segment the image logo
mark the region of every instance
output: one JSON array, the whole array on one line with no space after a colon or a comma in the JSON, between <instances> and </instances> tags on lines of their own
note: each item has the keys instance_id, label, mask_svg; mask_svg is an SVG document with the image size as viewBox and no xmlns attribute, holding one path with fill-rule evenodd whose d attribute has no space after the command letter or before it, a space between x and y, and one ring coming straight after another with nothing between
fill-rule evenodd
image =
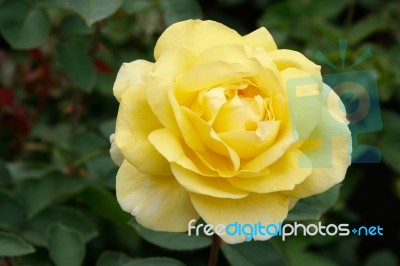
<instances>
[{"instance_id":1,"label":"image logo","mask_svg":"<svg viewBox=\"0 0 400 266\"><path fill-rule=\"evenodd\" d=\"M374 69L356 70L351 70L372 56L372 51L368 48L353 64L346 64L347 45L349 41L342 39L338 41L341 63L341 67L335 66L321 51L317 52L315 58L335 71L335 73L326 74L322 74L322 81L320 77L304 77L289 79L286 84L288 96L291 108L291 123L296 123L296 116L301 112L300 108L304 108L306 101L308 106L314 106L320 101L325 101L330 113L329 119L333 119L335 123L343 123L343 120L338 113L343 115L348 121L351 134L352 152L351 163L379 163L381 160L381 154L378 148L368 144L360 142L359 136L366 133L375 132L382 129L382 123L379 102L377 79L377 75ZM314 167L327 168L331 167L334 159L332 157L335 153L335 138L343 137L343 133L339 132L335 132L336 128L332 127L330 136L334 139L325 140L321 140L322 145L315 149L304 152L310 156L318 150L324 149L327 156L319 159ZM293 132L295 138L300 140L309 138L310 132L303 132ZM300 156L299 161L300 166L303 164Z\"/></svg>"}]
</instances>

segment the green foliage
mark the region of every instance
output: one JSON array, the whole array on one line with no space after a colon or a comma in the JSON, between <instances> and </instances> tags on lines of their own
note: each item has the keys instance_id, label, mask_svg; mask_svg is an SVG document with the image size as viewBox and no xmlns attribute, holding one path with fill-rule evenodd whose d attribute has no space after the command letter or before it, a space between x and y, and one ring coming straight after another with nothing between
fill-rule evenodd
<instances>
[{"instance_id":1,"label":"green foliage","mask_svg":"<svg viewBox=\"0 0 400 266\"><path fill-rule=\"evenodd\" d=\"M310 220L316 220L320 219L321 215L329 209L334 206L338 199L339 198L340 186L336 185L327 191L323 193L306 198L300 200L295 206L288 214L287 220L293 221Z\"/></svg>"},{"instance_id":2,"label":"green foliage","mask_svg":"<svg viewBox=\"0 0 400 266\"><path fill-rule=\"evenodd\" d=\"M61 43L57 48L57 53L61 64L64 70L73 83L78 87L83 89L84 91L89 92L95 84L96 74L94 67L88 54L84 51L78 47L71 44L65 43Z\"/></svg>"},{"instance_id":3,"label":"green foliage","mask_svg":"<svg viewBox=\"0 0 400 266\"><path fill-rule=\"evenodd\" d=\"M308 250L311 240L300 236L296 237L291 237L283 242L279 242L275 241L283 250L284 256L286 257L288 265L299 266L307 265L310 266L334 266L338 264L323 256L314 253Z\"/></svg>"},{"instance_id":4,"label":"green foliage","mask_svg":"<svg viewBox=\"0 0 400 266\"><path fill-rule=\"evenodd\" d=\"M380 139L378 144L382 154L382 156L385 161L392 169L398 173L400 173L400 137L399 139L400 133L400 115L396 113L385 111L382 116L384 124L388 126L384 128L384 136Z\"/></svg>"},{"instance_id":5,"label":"green foliage","mask_svg":"<svg viewBox=\"0 0 400 266\"><path fill-rule=\"evenodd\" d=\"M153 244L167 249L178 250L178 251L199 249L207 247L211 245L211 238L204 236L191 237L186 233L180 233L160 232L154 231L146 228L138 224L135 220L131 220L130 223L141 237Z\"/></svg>"},{"instance_id":6,"label":"green foliage","mask_svg":"<svg viewBox=\"0 0 400 266\"><path fill-rule=\"evenodd\" d=\"M54 173L39 179L30 179L23 182L20 187L19 196L25 205L27 210L28 216L31 217L35 214L46 207L54 201L61 198L70 196L77 192L81 190L85 187L85 182L75 177L70 176L66 176L60 173Z\"/></svg>"},{"instance_id":7,"label":"green foliage","mask_svg":"<svg viewBox=\"0 0 400 266\"><path fill-rule=\"evenodd\" d=\"M12 231L16 230L21 227L21 226L24 221L24 212L20 203L13 197L5 193L0 191L0 229L8 230Z\"/></svg>"},{"instance_id":8,"label":"green foliage","mask_svg":"<svg viewBox=\"0 0 400 266\"><path fill-rule=\"evenodd\" d=\"M188 19L201 18L201 10L199 4L194 0L165 0L159 2L161 8L164 10L165 14L164 18L167 25L170 25L176 22Z\"/></svg>"},{"instance_id":9,"label":"green foliage","mask_svg":"<svg viewBox=\"0 0 400 266\"><path fill-rule=\"evenodd\" d=\"M0 31L2 35L10 44L14 49L28 49L40 46L47 40L50 29L50 21L45 11L41 9L33 7L22 1L14 1L10 0L2 3L0 7Z\"/></svg>"},{"instance_id":10,"label":"green foliage","mask_svg":"<svg viewBox=\"0 0 400 266\"><path fill-rule=\"evenodd\" d=\"M122 266L133 261L133 259L122 253L117 252L105 251L107 252L103 252L96 263L96 266Z\"/></svg>"},{"instance_id":11,"label":"green foliage","mask_svg":"<svg viewBox=\"0 0 400 266\"><path fill-rule=\"evenodd\" d=\"M284 266L288 265L287 261L281 252L269 241L257 242L252 241L234 245L225 245L222 247L222 251L231 265L235 266L246 265L252 266L259 265L269 265ZM261 254L265 254L262 257Z\"/></svg>"},{"instance_id":12,"label":"green foliage","mask_svg":"<svg viewBox=\"0 0 400 266\"><path fill-rule=\"evenodd\" d=\"M365 266L377 266L381 265L390 266L395 266L399 264L398 260L394 254L392 252L388 251L381 251L375 253L368 258L365 264Z\"/></svg>"},{"instance_id":13,"label":"green foliage","mask_svg":"<svg viewBox=\"0 0 400 266\"><path fill-rule=\"evenodd\" d=\"M89 26L96 22L109 16L113 13L119 8L122 3L122 0L103 1L99 0L90 0L86 1L74 0L35 0L40 5L61 8L69 9L77 13L84 18L86 22Z\"/></svg>"},{"instance_id":14,"label":"green foliage","mask_svg":"<svg viewBox=\"0 0 400 266\"><path fill-rule=\"evenodd\" d=\"M50 207L34 216L32 219L28 220L24 228L23 234L24 238L35 244L35 245L47 247L47 242L49 230L52 225L56 222L56 223L64 225L78 232L85 243L88 242L97 236L98 234L91 221L81 212L77 210L69 208L57 207Z\"/></svg>"},{"instance_id":15,"label":"green foliage","mask_svg":"<svg viewBox=\"0 0 400 266\"><path fill-rule=\"evenodd\" d=\"M4 162L0 159L0 185L4 185L10 183L11 181L11 176L8 169L7 168Z\"/></svg>"},{"instance_id":16,"label":"green foliage","mask_svg":"<svg viewBox=\"0 0 400 266\"><path fill-rule=\"evenodd\" d=\"M0 232L0 256L8 256L10 257L19 256L31 253L35 251L34 247L16 235L8 233L4 233Z\"/></svg>"},{"instance_id":17,"label":"green foliage","mask_svg":"<svg viewBox=\"0 0 400 266\"><path fill-rule=\"evenodd\" d=\"M146 258L148 259L143 259L134 261L123 265L126 266L151 266L156 265L175 266L182 266L186 265L177 260L169 258Z\"/></svg>"},{"instance_id":18,"label":"green foliage","mask_svg":"<svg viewBox=\"0 0 400 266\"><path fill-rule=\"evenodd\" d=\"M50 256L54 263L58 266L70 266L81 265L85 254L85 247L84 242L80 236L76 231L72 230L65 226L56 224L50 230L48 243Z\"/></svg>"},{"instance_id":19,"label":"green foliage","mask_svg":"<svg viewBox=\"0 0 400 266\"><path fill-rule=\"evenodd\" d=\"M118 104L111 89L121 63L141 59L153 61L153 51L157 38L166 27L178 21L200 18L218 20L245 35L259 26L264 26L271 32L279 47L298 50L315 62L322 65L322 73L331 73L371 69L376 70L384 129L380 132L359 133L358 143L379 147L383 162L375 165L353 165L349 170L343 184L334 187L324 193L300 200L290 212L286 222L305 220L304 223L319 220L325 223L352 223L356 226L381 224L385 229L383 237L288 237L284 242L278 236L266 241L253 241L236 245L222 244L218 265L357 265L397 265L399 261L396 251L399 218L395 215L400 207L400 117L398 107L400 103L400 3L392 1L309 0L305 1L221 0L216 1L190 0L0 0L0 265L95 265L99 266L140 265L207 265L211 238L204 235L188 237L186 233L155 232L137 224L130 214L122 211L115 197L115 178L118 168L109 157L109 137L114 131ZM343 69L337 39L349 39L346 57ZM374 56L354 67L350 67L368 48ZM318 61L315 57L320 50L337 69L332 68Z\"/></svg>"}]
</instances>

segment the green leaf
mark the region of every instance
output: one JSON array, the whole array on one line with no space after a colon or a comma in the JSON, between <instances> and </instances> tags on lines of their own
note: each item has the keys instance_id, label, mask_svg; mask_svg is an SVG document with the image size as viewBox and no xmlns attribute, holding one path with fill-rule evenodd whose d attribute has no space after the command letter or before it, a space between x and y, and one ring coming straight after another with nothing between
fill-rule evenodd
<instances>
[{"instance_id":1,"label":"green leaf","mask_svg":"<svg viewBox=\"0 0 400 266\"><path fill-rule=\"evenodd\" d=\"M124 0L122 6L126 13L128 14L132 14L142 12L151 7L154 6L154 2L146 0Z\"/></svg>"},{"instance_id":2,"label":"green leaf","mask_svg":"<svg viewBox=\"0 0 400 266\"><path fill-rule=\"evenodd\" d=\"M133 259L123 253L110 251L104 251L99 258L96 263L96 266L122 266L133 261Z\"/></svg>"},{"instance_id":3,"label":"green leaf","mask_svg":"<svg viewBox=\"0 0 400 266\"><path fill-rule=\"evenodd\" d=\"M37 47L43 44L47 40L50 30L50 23L47 14L42 10L30 6L26 3L21 1L6 1L0 5L0 31L3 36L12 47L16 49L29 49Z\"/></svg>"},{"instance_id":4,"label":"green leaf","mask_svg":"<svg viewBox=\"0 0 400 266\"><path fill-rule=\"evenodd\" d=\"M382 250L384 251L381 251L374 253L370 256L368 258L366 261L365 266L383 266L381 265L390 266L394 266L399 265L397 257L391 252L387 250Z\"/></svg>"},{"instance_id":5,"label":"green leaf","mask_svg":"<svg viewBox=\"0 0 400 266\"><path fill-rule=\"evenodd\" d=\"M16 161L8 164L9 169L14 180L18 182L27 179L33 178L37 178L45 175L52 171L54 171L54 167L53 165L49 165L49 163L42 161L38 160L36 161Z\"/></svg>"},{"instance_id":6,"label":"green leaf","mask_svg":"<svg viewBox=\"0 0 400 266\"><path fill-rule=\"evenodd\" d=\"M390 24L384 19L380 16L370 16L361 20L352 27L349 32L348 37L351 44L355 44L360 42L366 38L377 32L386 30L388 29Z\"/></svg>"},{"instance_id":7,"label":"green leaf","mask_svg":"<svg viewBox=\"0 0 400 266\"><path fill-rule=\"evenodd\" d=\"M338 0L334 1L328 0L313 0L312 2L307 5L307 14L316 17L321 17L325 19L328 18L334 18L343 11L343 9L351 2L348 0Z\"/></svg>"},{"instance_id":8,"label":"green leaf","mask_svg":"<svg viewBox=\"0 0 400 266\"><path fill-rule=\"evenodd\" d=\"M91 186L85 190L79 195L78 200L89 207L91 210L107 220L112 223L114 229L110 233L114 235L117 243L124 247L126 251L127 250L136 254L138 251L139 246L142 241L134 229L126 223L133 217L131 215L123 211L119 205L116 199L115 194L112 194L107 190L102 187L98 186Z\"/></svg>"},{"instance_id":9,"label":"green leaf","mask_svg":"<svg viewBox=\"0 0 400 266\"><path fill-rule=\"evenodd\" d=\"M131 215L123 211L120 207L116 199L115 195L113 195L107 190L100 187L93 187L89 187L80 194L79 199L93 210L108 220L117 225L130 228L126 223L131 219ZM132 228L131 232L135 232Z\"/></svg>"},{"instance_id":10,"label":"green leaf","mask_svg":"<svg viewBox=\"0 0 400 266\"><path fill-rule=\"evenodd\" d=\"M79 134L75 136L72 140L70 145L73 150L78 152L80 156L86 155L100 150L108 150L110 146L108 140L95 134L90 132L86 132L86 133Z\"/></svg>"},{"instance_id":11,"label":"green leaf","mask_svg":"<svg viewBox=\"0 0 400 266\"><path fill-rule=\"evenodd\" d=\"M64 149L69 149L69 140L71 132L71 125L67 123L63 122L59 122L54 125L49 125L41 121L34 126L30 134L31 138L36 138L42 141L53 145L57 147L61 147Z\"/></svg>"},{"instance_id":12,"label":"green leaf","mask_svg":"<svg viewBox=\"0 0 400 266\"><path fill-rule=\"evenodd\" d=\"M7 233L1 232L0 233L0 256L8 256L12 257L15 256L19 256L32 253L36 251L35 250L34 247L29 244L21 238L15 235Z\"/></svg>"},{"instance_id":13,"label":"green leaf","mask_svg":"<svg viewBox=\"0 0 400 266\"><path fill-rule=\"evenodd\" d=\"M149 242L153 244L167 249L183 251L181 250L191 250L204 248L210 246L211 242L211 238L204 236L188 236L187 233L182 233L160 232L151 230L144 227L139 224L133 219L128 223L135 228L139 235Z\"/></svg>"},{"instance_id":14,"label":"green leaf","mask_svg":"<svg viewBox=\"0 0 400 266\"><path fill-rule=\"evenodd\" d=\"M36 3L46 6L52 6L59 7L72 10L80 15L84 18L86 22L89 26L98 21L106 18L115 12L121 5L123 0L112 0L107 1L97 0L84 0L86 1L78 0L36 0Z\"/></svg>"},{"instance_id":15,"label":"green leaf","mask_svg":"<svg viewBox=\"0 0 400 266\"><path fill-rule=\"evenodd\" d=\"M384 133L389 132L394 132L400 133L400 114L399 114L395 112L384 109L382 111L382 121L385 126L383 128Z\"/></svg>"},{"instance_id":16,"label":"green leaf","mask_svg":"<svg viewBox=\"0 0 400 266\"><path fill-rule=\"evenodd\" d=\"M24 220L24 213L22 207L19 202L15 201L17 200L5 193L0 191L0 229L10 230L11 229L19 229L22 224Z\"/></svg>"},{"instance_id":17,"label":"green leaf","mask_svg":"<svg viewBox=\"0 0 400 266\"><path fill-rule=\"evenodd\" d=\"M30 179L25 181L20 188L19 193L22 201L26 207L28 213L28 217L31 217L57 199L62 199L60 198L70 196L81 190L86 186L86 182L78 177L66 176L60 173L54 173L39 179Z\"/></svg>"},{"instance_id":18,"label":"green leaf","mask_svg":"<svg viewBox=\"0 0 400 266\"><path fill-rule=\"evenodd\" d=\"M77 135L73 138L70 147L79 154L78 160L74 163L77 165L85 164L91 176L102 180L107 182L111 181L113 186L115 178L115 170L117 169L116 165L113 162L109 154L109 150L110 144L108 140L109 136L107 138L101 137L98 135L90 132ZM114 180L110 180L110 174L114 174L112 178Z\"/></svg>"},{"instance_id":19,"label":"green leaf","mask_svg":"<svg viewBox=\"0 0 400 266\"><path fill-rule=\"evenodd\" d=\"M169 25L173 24L173 23L189 19L194 19L202 17L202 12L200 7L196 0L164 0L159 2L159 4L164 13L164 19L166 24Z\"/></svg>"},{"instance_id":20,"label":"green leaf","mask_svg":"<svg viewBox=\"0 0 400 266\"><path fill-rule=\"evenodd\" d=\"M113 92L112 88L115 81L115 76L107 73L108 74L98 73L97 83L95 87L96 91L97 92L101 95L106 97L113 98ZM120 29L117 30L121 31L121 35L125 38L131 34L125 32L125 33L122 32L124 28ZM118 34L117 32L113 32L112 34ZM115 21L112 22L115 23ZM109 26L111 25L106 25Z\"/></svg>"},{"instance_id":21,"label":"green leaf","mask_svg":"<svg viewBox=\"0 0 400 266\"><path fill-rule=\"evenodd\" d=\"M100 130L104 137L106 137L108 139L111 137L109 136L115 132L116 119L110 119L112 120L108 120L100 124Z\"/></svg>"},{"instance_id":22,"label":"green leaf","mask_svg":"<svg viewBox=\"0 0 400 266\"><path fill-rule=\"evenodd\" d=\"M47 250L43 249L38 249L35 253L27 254L29 255L19 256L14 258L14 265L19 266L34 266L38 265L43 266L54 266L49 257Z\"/></svg>"},{"instance_id":23,"label":"green leaf","mask_svg":"<svg viewBox=\"0 0 400 266\"><path fill-rule=\"evenodd\" d=\"M3 160L0 159L0 185L2 185L9 184L12 180L11 174L10 173L6 165Z\"/></svg>"},{"instance_id":24,"label":"green leaf","mask_svg":"<svg viewBox=\"0 0 400 266\"><path fill-rule=\"evenodd\" d=\"M292 237L288 238L284 241L279 241L281 240L275 238L273 242L279 246L288 262L288 265L293 266L305 266L303 265L312 266L338 266L337 264L326 258L322 256L315 253L309 251L308 248L310 245L313 238L309 237L295 236L297 237Z\"/></svg>"},{"instance_id":25,"label":"green leaf","mask_svg":"<svg viewBox=\"0 0 400 266\"><path fill-rule=\"evenodd\" d=\"M48 240L49 253L52 260L56 266L74 266L81 265L83 261L85 254L85 246L83 241L78 233L74 230L68 228L61 224L57 224L50 229L49 242Z\"/></svg>"},{"instance_id":26,"label":"green leaf","mask_svg":"<svg viewBox=\"0 0 400 266\"><path fill-rule=\"evenodd\" d=\"M272 7L267 8L257 23L261 26L264 26L268 28L276 27L281 28L288 26L292 22L301 20L303 10L299 9L298 2L292 1L281 1L276 4L271 6ZM287 33L288 31L291 29L287 29ZM279 32L281 31L276 31ZM275 39L275 35L274 36Z\"/></svg>"},{"instance_id":27,"label":"green leaf","mask_svg":"<svg viewBox=\"0 0 400 266\"><path fill-rule=\"evenodd\" d=\"M320 194L305 198L300 200L295 206L289 213L287 219L291 221L310 220L319 220L321 215L329 209L334 206L337 201L339 197L340 191L340 185L336 185L325 192Z\"/></svg>"},{"instance_id":28,"label":"green leaf","mask_svg":"<svg viewBox=\"0 0 400 266\"><path fill-rule=\"evenodd\" d=\"M283 256L281 252L269 241L250 241L252 242L247 242L233 245L225 244L222 247L222 251L229 263L233 266L237 266L246 265L251 266L266 265L283 266L288 265L287 261Z\"/></svg>"},{"instance_id":29,"label":"green leaf","mask_svg":"<svg viewBox=\"0 0 400 266\"><path fill-rule=\"evenodd\" d=\"M379 146L382 156L384 162L388 165L395 171L400 174L400 140L399 136L400 132L385 132L384 136L380 139Z\"/></svg>"},{"instance_id":30,"label":"green leaf","mask_svg":"<svg viewBox=\"0 0 400 266\"><path fill-rule=\"evenodd\" d=\"M118 168L112 160L107 150L106 155L97 157L92 159L91 160L86 162L86 165L88 170L90 174L90 176L94 177L110 188L115 189L115 178L118 171Z\"/></svg>"},{"instance_id":31,"label":"green leaf","mask_svg":"<svg viewBox=\"0 0 400 266\"><path fill-rule=\"evenodd\" d=\"M345 241L341 241L337 243L336 247L330 248L330 253L333 253L332 256L339 265L359 265L357 255L354 251L359 246L360 238L350 237L345 239L347 240Z\"/></svg>"},{"instance_id":32,"label":"green leaf","mask_svg":"<svg viewBox=\"0 0 400 266\"><path fill-rule=\"evenodd\" d=\"M160 265L165 266L182 266L186 265L177 260L171 258L159 257L155 258L149 258L136 260L122 265L125 266L156 266Z\"/></svg>"},{"instance_id":33,"label":"green leaf","mask_svg":"<svg viewBox=\"0 0 400 266\"><path fill-rule=\"evenodd\" d=\"M67 75L75 86L77 86L86 92L90 92L94 85L96 80L96 73L91 59L87 53L78 47L72 44L68 43L65 43L58 45L57 50L58 57L62 67Z\"/></svg>"},{"instance_id":34,"label":"green leaf","mask_svg":"<svg viewBox=\"0 0 400 266\"><path fill-rule=\"evenodd\" d=\"M46 246L48 237L48 230L53 224L57 223L62 224L72 229L75 229L81 236L85 243L89 241L98 235L98 233L94 227L91 221L81 212L75 209L63 208L59 207L57 208L49 208L35 215L32 219L28 221L23 232L24 237L37 245L42 246Z\"/></svg>"},{"instance_id":35,"label":"green leaf","mask_svg":"<svg viewBox=\"0 0 400 266\"><path fill-rule=\"evenodd\" d=\"M60 26L60 30L63 34L68 35L79 35L83 34L84 35L93 33L93 29L87 26L87 25L84 20L83 21L81 17L74 15L70 15L72 16L68 16L63 19Z\"/></svg>"}]
</instances>

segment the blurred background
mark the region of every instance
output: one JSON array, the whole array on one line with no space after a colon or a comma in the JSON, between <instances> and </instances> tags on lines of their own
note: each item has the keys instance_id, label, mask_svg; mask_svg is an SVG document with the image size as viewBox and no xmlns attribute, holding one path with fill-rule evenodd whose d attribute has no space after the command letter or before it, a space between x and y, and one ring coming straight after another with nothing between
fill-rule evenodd
<instances>
[{"instance_id":1,"label":"blurred background","mask_svg":"<svg viewBox=\"0 0 400 266\"><path fill-rule=\"evenodd\" d=\"M381 161L377 163L355 163L349 168L345 181L322 198L313 198L314 209L305 219L304 224L320 218L323 223L347 223L353 226L382 226L384 236L291 237L284 242L277 238L264 242L254 242L233 246L223 245L218 265L383 265L388 266L399 265L400 241L400 2L372 0L286 0L282 1L262 0L108 0L76 1L50 0L0 0L0 265L100 265L207 265L211 240L205 237L189 238L183 234L157 233L141 227L127 214L121 210L115 199L115 177L117 169L109 157L109 135L113 133L118 104L112 93L113 83L121 63L141 59L154 60L153 51L156 40L165 28L175 22L191 18L211 19L223 23L244 35L262 26L266 27L274 37L278 47L297 50L322 67L323 74L347 73L352 71L371 70L375 73L372 88L377 87L380 104L380 114L376 123L382 118L383 128L372 125L358 135L358 143L374 146L381 152ZM365 151L360 150L354 156L362 159ZM347 49L339 45L341 39L346 39ZM361 103L356 99L353 104Z\"/></svg>"}]
</instances>

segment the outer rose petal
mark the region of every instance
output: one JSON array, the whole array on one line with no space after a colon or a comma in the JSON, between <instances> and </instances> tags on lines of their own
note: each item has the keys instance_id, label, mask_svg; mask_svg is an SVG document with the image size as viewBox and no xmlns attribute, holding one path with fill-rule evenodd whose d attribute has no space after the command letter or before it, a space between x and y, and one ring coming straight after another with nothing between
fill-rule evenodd
<instances>
[{"instance_id":1,"label":"outer rose petal","mask_svg":"<svg viewBox=\"0 0 400 266\"><path fill-rule=\"evenodd\" d=\"M264 49L266 51L270 51L275 50L278 48L277 47L273 39L273 38L266 28L262 27L244 36L245 44L251 47L257 48L260 47Z\"/></svg>"},{"instance_id":2,"label":"outer rose petal","mask_svg":"<svg viewBox=\"0 0 400 266\"><path fill-rule=\"evenodd\" d=\"M144 87L139 85L133 87L125 92L122 96L116 124L115 141L121 152L128 161L136 166L143 173L163 175L171 173L169 165L167 161L153 146L148 140L148 135L154 130L162 127L157 119L152 112L147 102Z\"/></svg>"},{"instance_id":3,"label":"outer rose petal","mask_svg":"<svg viewBox=\"0 0 400 266\"><path fill-rule=\"evenodd\" d=\"M292 189L298 184L304 181L312 172L312 165L310 160L299 151L287 151L280 159L270 166L268 168L270 172L265 176L253 178L233 178L229 179L230 183L239 188L249 191L259 193L269 193ZM301 157L302 163L300 168L299 161Z\"/></svg>"},{"instance_id":4,"label":"outer rose petal","mask_svg":"<svg viewBox=\"0 0 400 266\"><path fill-rule=\"evenodd\" d=\"M263 225L271 223L277 223L282 221L286 218L288 211L288 207L289 201L287 197L279 193L260 194L252 193L247 197L240 199L224 199L190 193L190 196L194 207L206 223L215 225L220 224L224 224L225 226L231 223L237 222L241 224L256 224L260 221ZM243 242L246 240L246 236L240 235L230 236L226 234L220 237L227 243L232 244ZM270 236L257 235L253 237L256 240L265 240L270 238Z\"/></svg>"},{"instance_id":5,"label":"outer rose petal","mask_svg":"<svg viewBox=\"0 0 400 266\"><path fill-rule=\"evenodd\" d=\"M175 88L177 77L188 70L194 64L196 59L192 53L189 50L181 48L177 48L164 53L157 61L154 66L154 70L148 74L146 86L147 99L153 112L164 127L168 128L176 134L179 135L181 134L177 124L173 110L169 101L168 94Z\"/></svg>"},{"instance_id":6,"label":"outer rose petal","mask_svg":"<svg viewBox=\"0 0 400 266\"><path fill-rule=\"evenodd\" d=\"M157 41L154 52L154 56L156 60L164 53L169 50L176 48L185 48L197 55L209 47L232 44L243 44L244 42L242 36L232 29L224 25L214 21L189 20L176 23L167 28Z\"/></svg>"},{"instance_id":7,"label":"outer rose petal","mask_svg":"<svg viewBox=\"0 0 400 266\"><path fill-rule=\"evenodd\" d=\"M113 89L114 95L119 102L121 101L121 96L126 90L134 88L138 86L143 86L145 82L147 73L153 68L153 63L143 60L137 60L130 63L124 63L121 67L117 75L114 85Z\"/></svg>"},{"instance_id":8,"label":"outer rose petal","mask_svg":"<svg viewBox=\"0 0 400 266\"><path fill-rule=\"evenodd\" d=\"M321 66L317 65L308 59L302 54L296 51L283 49L280 49L269 52L270 56L278 68L281 71L287 68L296 68L303 71L307 73L311 76L319 76Z\"/></svg>"},{"instance_id":9,"label":"outer rose petal","mask_svg":"<svg viewBox=\"0 0 400 266\"><path fill-rule=\"evenodd\" d=\"M118 171L116 184L117 198L120 205L123 210L130 213L135 216L137 221L142 225L153 230L167 231L172 232L180 232L187 231L187 225L190 220L199 217L191 204L188 192L178 184L173 176L157 176L147 175L139 172L135 167L125 160Z\"/></svg>"},{"instance_id":10,"label":"outer rose petal","mask_svg":"<svg viewBox=\"0 0 400 266\"><path fill-rule=\"evenodd\" d=\"M110 137L110 142L111 144L110 149L109 151L112 159L114 163L118 165L120 167L124 160L124 158L121 152L115 143L114 138L115 134L112 134Z\"/></svg>"},{"instance_id":11,"label":"outer rose petal","mask_svg":"<svg viewBox=\"0 0 400 266\"><path fill-rule=\"evenodd\" d=\"M310 139L306 140L300 149L306 152L307 157L312 161L313 166L313 170L311 174L305 181L298 185L291 191L285 191L285 194L295 197L302 198L321 193L343 180L351 160L351 135L344 112L338 114L338 109L333 107L339 104L344 111L344 107L340 99L333 90L324 84L324 99L327 103L327 107L323 107L321 117L316 127L310 136ZM319 145L321 147L315 147L316 141Z\"/></svg>"},{"instance_id":12,"label":"outer rose petal","mask_svg":"<svg viewBox=\"0 0 400 266\"><path fill-rule=\"evenodd\" d=\"M184 168L176 164L171 164L171 168L174 175L180 184L189 191L201 194L206 195L212 196L220 198L241 198L246 197L249 193L239 188L235 187L229 183L228 179L217 176L211 177L202 176L198 174Z\"/></svg>"}]
</instances>

